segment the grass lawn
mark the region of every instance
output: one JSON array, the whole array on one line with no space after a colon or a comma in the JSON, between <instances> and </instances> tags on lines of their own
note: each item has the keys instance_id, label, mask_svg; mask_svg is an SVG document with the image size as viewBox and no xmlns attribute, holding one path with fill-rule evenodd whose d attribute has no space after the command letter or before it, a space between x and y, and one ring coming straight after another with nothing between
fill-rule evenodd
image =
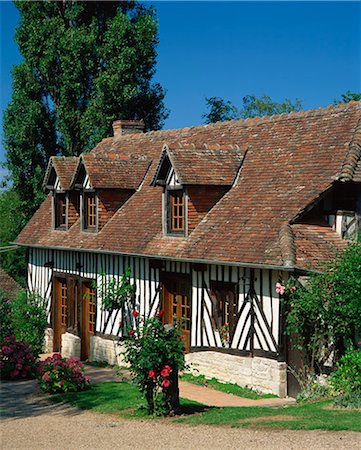
<instances>
[{"instance_id":1,"label":"grass lawn","mask_svg":"<svg viewBox=\"0 0 361 450\"><path fill-rule=\"evenodd\" d=\"M226 383L222 383L214 378L210 379L206 379L204 375L195 376L189 373L181 375L181 380L184 381L203 386L207 386L213 389L245 398L253 399L268 398L276 398L277 396L273 394L260 394L250 388L242 387L236 384Z\"/></svg>"},{"instance_id":2,"label":"grass lawn","mask_svg":"<svg viewBox=\"0 0 361 450\"><path fill-rule=\"evenodd\" d=\"M240 407L208 408L198 403L183 399L180 404L185 415L172 418L166 420L195 425L201 424L237 427L265 427L293 429L349 430L361 432L360 410L342 410L330 409L331 401L324 401L303 405L291 406L283 408L257 407ZM63 401L81 409L86 409L101 413L109 413L128 418L142 416L144 419L144 413L137 411L137 407L145 403L136 386L123 382L106 382L92 385L91 389L83 392L52 395L51 398L56 401Z\"/></svg>"}]
</instances>

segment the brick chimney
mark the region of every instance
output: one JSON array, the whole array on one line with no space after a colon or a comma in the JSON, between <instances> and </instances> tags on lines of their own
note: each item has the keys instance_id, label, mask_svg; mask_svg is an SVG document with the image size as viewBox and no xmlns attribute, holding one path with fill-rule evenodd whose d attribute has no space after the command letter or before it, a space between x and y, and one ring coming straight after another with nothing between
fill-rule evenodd
<instances>
[{"instance_id":1,"label":"brick chimney","mask_svg":"<svg viewBox=\"0 0 361 450\"><path fill-rule=\"evenodd\" d=\"M139 120L118 120L114 121L112 125L113 127L113 133L115 140L116 140L123 135L135 134L139 133L143 133L145 125L143 119Z\"/></svg>"}]
</instances>

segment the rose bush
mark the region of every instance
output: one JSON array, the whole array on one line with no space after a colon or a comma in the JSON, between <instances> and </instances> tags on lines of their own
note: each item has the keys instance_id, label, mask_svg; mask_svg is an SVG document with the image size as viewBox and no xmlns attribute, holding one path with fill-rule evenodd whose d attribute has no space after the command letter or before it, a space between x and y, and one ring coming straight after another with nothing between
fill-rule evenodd
<instances>
[{"instance_id":1,"label":"rose bush","mask_svg":"<svg viewBox=\"0 0 361 450\"><path fill-rule=\"evenodd\" d=\"M60 354L54 354L38 364L38 377L40 386L43 391L49 393L60 393L72 391L81 391L89 388L90 384L90 377L84 375L84 370L83 363L80 362L78 358L62 358Z\"/></svg>"},{"instance_id":2,"label":"rose bush","mask_svg":"<svg viewBox=\"0 0 361 450\"><path fill-rule=\"evenodd\" d=\"M128 331L128 338L124 343L126 348L125 355L126 361L130 363L130 369L140 390L146 397L148 414L165 415L176 412L179 408L178 371L185 367L184 348L181 336L181 329L179 325L164 325L162 321L163 311L157 311L155 317L142 321L138 313L135 311L131 314L134 319L134 327Z\"/></svg>"},{"instance_id":3,"label":"rose bush","mask_svg":"<svg viewBox=\"0 0 361 450\"><path fill-rule=\"evenodd\" d=\"M32 350L26 342L16 340L15 336L8 336L3 341L1 345L0 356L0 370L1 378L6 379L13 379L11 380L33 378L35 375L36 361L37 355L34 354Z\"/></svg>"}]
</instances>

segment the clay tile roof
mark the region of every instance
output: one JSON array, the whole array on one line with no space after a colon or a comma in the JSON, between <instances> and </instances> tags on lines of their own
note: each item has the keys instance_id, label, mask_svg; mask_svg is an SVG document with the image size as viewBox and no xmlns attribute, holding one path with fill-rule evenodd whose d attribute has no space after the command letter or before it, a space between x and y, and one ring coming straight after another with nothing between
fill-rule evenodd
<instances>
[{"instance_id":1,"label":"clay tile roof","mask_svg":"<svg viewBox=\"0 0 361 450\"><path fill-rule=\"evenodd\" d=\"M181 183L185 185L232 185L242 162L244 154L237 145L233 145L205 144L202 148L198 148L194 145L187 145L176 144L165 146L173 166Z\"/></svg>"},{"instance_id":2,"label":"clay tile roof","mask_svg":"<svg viewBox=\"0 0 361 450\"><path fill-rule=\"evenodd\" d=\"M3 290L9 297L13 297L21 288L19 284L9 275L0 267L0 290Z\"/></svg>"},{"instance_id":3,"label":"clay tile roof","mask_svg":"<svg viewBox=\"0 0 361 450\"><path fill-rule=\"evenodd\" d=\"M83 154L82 158L92 186L94 188L110 188L137 189L143 180L149 168L151 162L149 159L135 158L122 159L118 158L113 155L106 157L97 156L93 154Z\"/></svg>"},{"instance_id":4,"label":"clay tile roof","mask_svg":"<svg viewBox=\"0 0 361 450\"><path fill-rule=\"evenodd\" d=\"M360 142L359 130L361 118L361 102L256 119L225 122L175 130L156 131L142 134L125 135L116 140L108 138L100 142L91 153L99 157L126 161L132 158L143 157L153 161L139 190L117 211L109 222L96 234L81 233L80 227L73 226L67 233L52 232L50 198L45 201L18 237L17 244L36 246L88 249L94 251L103 250L125 254L138 254L192 260L232 262L247 264L264 264L285 267L287 261L296 260L296 266L309 267L315 258L309 249L318 248L318 254L328 255L329 243L339 242L337 235L329 228L323 234L319 228L316 234L305 228L292 225L291 232L286 224L294 222L296 216L323 193L339 180L349 183L360 179L360 160L357 153ZM238 146L247 151L237 181L231 188L204 217L187 238L164 236L162 232L162 186L151 186L165 143L170 147L187 181L196 180L195 165L200 163L204 167L201 157L209 152L226 151L227 146ZM189 175L184 159L187 151L195 160ZM217 168L220 156L211 154ZM325 251L316 246L325 241ZM219 143L220 149L213 148L211 143ZM234 163L233 155L227 163Z\"/></svg>"},{"instance_id":5,"label":"clay tile roof","mask_svg":"<svg viewBox=\"0 0 361 450\"><path fill-rule=\"evenodd\" d=\"M345 249L347 241L341 239L341 238L331 227L326 224L292 224L292 230L294 234L294 241L296 256L296 265L307 269L322 270L322 266L327 262L335 258L337 253Z\"/></svg>"},{"instance_id":6,"label":"clay tile roof","mask_svg":"<svg viewBox=\"0 0 361 450\"><path fill-rule=\"evenodd\" d=\"M52 167L54 167L56 173L60 181L62 189L67 190L70 188L70 184L77 166L79 158L76 157L52 156L49 162L47 172L45 176L45 181L50 173Z\"/></svg>"}]
</instances>

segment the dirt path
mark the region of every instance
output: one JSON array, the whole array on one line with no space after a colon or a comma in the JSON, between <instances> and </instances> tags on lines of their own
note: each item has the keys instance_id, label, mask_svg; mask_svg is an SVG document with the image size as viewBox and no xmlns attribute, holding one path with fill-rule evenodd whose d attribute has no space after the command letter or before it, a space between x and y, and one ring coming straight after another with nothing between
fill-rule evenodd
<instances>
[{"instance_id":1,"label":"dirt path","mask_svg":"<svg viewBox=\"0 0 361 450\"><path fill-rule=\"evenodd\" d=\"M112 416L81 411L69 406L49 403L44 396L40 395L34 382L19 382L1 384L2 418L0 425L1 441L0 449L5 450L79 450L84 449L99 450L130 449L134 450L177 449L248 449L286 450L361 449L361 434L352 432L294 431L275 431L202 426L197 427L160 421L123 420Z\"/></svg>"}]
</instances>

